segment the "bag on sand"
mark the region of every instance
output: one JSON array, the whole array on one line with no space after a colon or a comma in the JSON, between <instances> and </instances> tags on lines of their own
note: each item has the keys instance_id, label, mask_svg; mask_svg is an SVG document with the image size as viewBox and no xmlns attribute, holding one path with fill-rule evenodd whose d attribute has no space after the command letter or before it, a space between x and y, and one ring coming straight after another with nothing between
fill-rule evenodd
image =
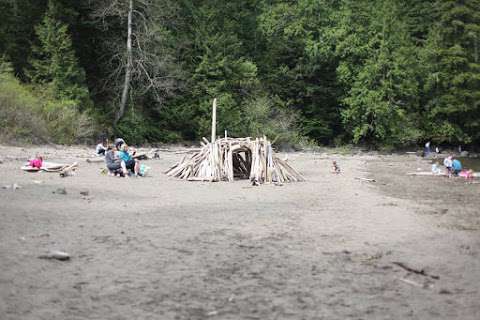
<instances>
[{"instance_id":1,"label":"bag on sand","mask_svg":"<svg viewBox=\"0 0 480 320\"><path fill-rule=\"evenodd\" d=\"M141 176L146 176L148 171L149 171L150 167L146 166L143 164L140 165L139 174Z\"/></svg>"}]
</instances>

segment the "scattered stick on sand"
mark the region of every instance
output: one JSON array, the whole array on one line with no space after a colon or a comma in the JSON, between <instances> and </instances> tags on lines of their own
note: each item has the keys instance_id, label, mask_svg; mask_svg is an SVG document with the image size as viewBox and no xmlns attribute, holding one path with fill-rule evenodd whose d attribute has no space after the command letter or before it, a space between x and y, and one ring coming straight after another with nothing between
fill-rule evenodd
<instances>
[{"instance_id":1,"label":"scattered stick on sand","mask_svg":"<svg viewBox=\"0 0 480 320\"><path fill-rule=\"evenodd\" d=\"M409 266L402 262L391 262L394 264L410 272L428 277L429 277L433 279L437 279L441 278L439 276L427 274L425 270L423 269L417 269Z\"/></svg>"}]
</instances>

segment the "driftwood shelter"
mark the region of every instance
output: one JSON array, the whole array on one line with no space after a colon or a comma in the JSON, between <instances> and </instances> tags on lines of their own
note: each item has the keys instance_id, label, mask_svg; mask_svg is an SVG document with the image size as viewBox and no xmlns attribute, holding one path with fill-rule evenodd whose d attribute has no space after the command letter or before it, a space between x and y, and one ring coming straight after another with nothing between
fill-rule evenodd
<instances>
[{"instance_id":1,"label":"driftwood shelter","mask_svg":"<svg viewBox=\"0 0 480 320\"><path fill-rule=\"evenodd\" d=\"M272 148L271 143L266 137L260 138L232 138L225 136L224 138L216 139L216 98L213 103L212 124L212 137L210 141L203 137L202 147L200 150L191 155L186 155L165 173L168 175L191 181L234 181L235 178L240 179L249 179L255 183L278 183L304 181L302 175L289 165L286 160L282 160L275 155Z\"/></svg>"}]
</instances>

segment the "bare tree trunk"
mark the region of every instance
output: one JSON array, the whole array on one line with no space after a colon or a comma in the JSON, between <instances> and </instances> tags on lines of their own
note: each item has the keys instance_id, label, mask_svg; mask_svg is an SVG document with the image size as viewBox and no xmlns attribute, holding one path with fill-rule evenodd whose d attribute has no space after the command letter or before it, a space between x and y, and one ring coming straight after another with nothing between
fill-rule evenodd
<instances>
[{"instance_id":1,"label":"bare tree trunk","mask_svg":"<svg viewBox=\"0 0 480 320\"><path fill-rule=\"evenodd\" d=\"M124 85L122 93L120 105L114 121L114 126L116 126L118 122L124 115L127 102L131 79L131 75L133 63L132 52L132 26L133 4L133 0L129 0L128 22L127 41L127 61L125 73L125 78Z\"/></svg>"}]
</instances>

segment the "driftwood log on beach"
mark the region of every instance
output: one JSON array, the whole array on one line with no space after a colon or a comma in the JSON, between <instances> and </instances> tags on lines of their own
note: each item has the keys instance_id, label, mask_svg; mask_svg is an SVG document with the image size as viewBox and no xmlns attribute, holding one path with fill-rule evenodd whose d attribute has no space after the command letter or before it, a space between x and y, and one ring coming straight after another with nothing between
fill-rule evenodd
<instances>
[{"instance_id":1,"label":"driftwood log on beach","mask_svg":"<svg viewBox=\"0 0 480 320\"><path fill-rule=\"evenodd\" d=\"M412 176L438 176L447 177L448 175L448 173L446 172L434 173L430 171L420 171L416 172L413 172L407 173L407 175ZM480 178L480 172L473 172L472 174L472 178Z\"/></svg>"},{"instance_id":2,"label":"driftwood log on beach","mask_svg":"<svg viewBox=\"0 0 480 320\"><path fill-rule=\"evenodd\" d=\"M258 183L266 183L279 182L277 183L304 181L303 176L299 173L286 161L279 159L274 153L270 142L266 137L260 138L232 138L227 137L218 139L211 143L205 138L203 138L202 148L198 151L190 155L184 155L178 163L165 172L167 175L191 181L234 181L235 178L240 179L249 179Z\"/></svg>"}]
</instances>

